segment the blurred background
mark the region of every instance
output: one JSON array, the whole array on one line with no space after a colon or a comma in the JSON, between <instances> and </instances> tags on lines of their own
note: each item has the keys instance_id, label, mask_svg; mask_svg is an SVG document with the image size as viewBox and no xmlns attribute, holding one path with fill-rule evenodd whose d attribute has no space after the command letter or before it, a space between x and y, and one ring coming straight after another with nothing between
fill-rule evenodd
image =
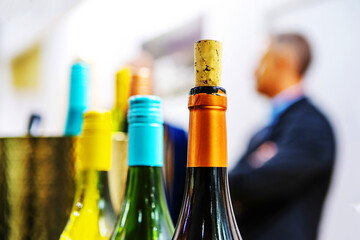
<instances>
[{"instance_id":1,"label":"blurred background","mask_svg":"<svg viewBox=\"0 0 360 240\"><path fill-rule=\"evenodd\" d=\"M42 134L46 136L62 135L67 115L71 64L80 57L91 64L90 106L111 109L114 101L115 74L124 64L153 56L153 92L164 99L164 117L167 122L184 129L188 129L188 112L187 105L188 91L193 85L193 43L200 39L215 39L223 42L223 77L222 85L228 92L228 109L227 114L229 167L233 167L246 146L248 139L257 128L269 120L269 102L255 92L254 71L266 44L269 33L300 32L308 38L312 47L314 60L306 76L305 87L313 101L323 109L334 125L338 145L335 172L322 220L319 239L325 240L346 239L358 239L360 232L358 225L360 221L360 164L358 151L360 146L360 80L359 58L360 54L360 2L356 0L320 0L196 1L184 0L177 2L161 0L146 1L54 0L0 0L0 136L25 136L30 115L35 112L42 116Z\"/></svg>"}]
</instances>

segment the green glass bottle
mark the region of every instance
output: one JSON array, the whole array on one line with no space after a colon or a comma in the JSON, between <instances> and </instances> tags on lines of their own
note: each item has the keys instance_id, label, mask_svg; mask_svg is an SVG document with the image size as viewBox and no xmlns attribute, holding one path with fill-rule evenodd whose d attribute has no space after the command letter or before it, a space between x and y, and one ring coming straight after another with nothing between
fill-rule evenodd
<instances>
[{"instance_id":1,"label":"green glass bottle","mask_svg":"<svg viewBox=\"0 0 360 240\"><path fill-rule=\"evenodd\" d=\"M128 173L126 190L121 212L112 239L131 240L137 239L146 240L164 239L165 240L171 239L174 229L170 216L166 202L161 173L163 162L163 125L162 114L160 108L161 102L160 98L153 96L134 96L130 98L130 107L128 115L129 127L129 157L128 162L129 166Z\"/></svg>"}]
</instances>

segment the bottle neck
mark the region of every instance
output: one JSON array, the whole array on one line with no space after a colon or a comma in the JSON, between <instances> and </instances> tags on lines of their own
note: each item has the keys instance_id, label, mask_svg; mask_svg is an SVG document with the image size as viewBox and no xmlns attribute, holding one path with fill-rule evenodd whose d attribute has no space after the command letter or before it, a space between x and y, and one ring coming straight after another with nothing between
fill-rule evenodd
<instances>
[{"instance_id":1,"label":"bottle neck","mask_svg":"<svg viewBox=\"0 0 360 240\"><path fill-rule=\"evenodd\" d=\"M192 199L196 197L197 201L201 202L206 201L216 203L216 205L210 204L212 206L206 207L203 209L209 209L213 208L222 211L231 205L230 200L228 181L227 168L223 167L203 167L199 168L195 167L187 167L186 192L187 198Z\"/></svg>"},{"instance_id":2,"label":"bottle neck","mask_svg":"<svg viewBox=\"0 0 360 240\"><path fill-rule=\"evenodd\" d=\"M128 133L129 144L128 155L128 161L129 167L136 166L163 167L163 123L130 123Z\"/></svg>"},{"instance_id":3,"label":"bottle neck","mask_svg":"<svg viewBox=\"0 0 360 240\"><path fill-rule=\"evenodd\" d=\"M117 82L115 88L115 95L114 108L121 109L119 110L125 111L125 110L128 106L129 90L129 86L125 84L127 83L120 84L122 83Z\"/></svg>"},{"instance_id":4,"label":"bottle neck","mask_svg":"<svg viewBox=\"0 0 360 240\"><path fill-rule=\"evenodd\" d=\"M68 112L65 129L64 134L66 136L75 136L80 135L83 121L83 114L86 108L87 107L78 108L70 107L68 111Z\"/></svg>"},{"instance_id":5,"label":"bottle neck","mask_svg":"<svg viewBox=\"0 0 360 240\"><path fill-rule=\"evenodd\" d=\"M126 188L125 197L125 201L132 199L140 199L145 200L149 198L153 198L155 202L164 202L165 198L162 177L161 167L137 166L130 166L128 170L127 184Z\"/></svg>"},{"instance_id":6,"label":"bottle neck","mask_svg":"<svg viewBox=\"0 0 360 240\"><path fill-rule=\"evenodd\" d=\"M225 90L218 87L196 87L191 90L188 105L190 112L189 139L188 156L188 167L227 167L227 149L226 126L226 119L225 114L227 106L227 100Z\"/></svg>"},{"instance_id":7,"label":"bottle neck","mask_svg":"<svg viewBox=\"0 0 360 240\"><path fill-rule=\"evenodd\" d=\"M120 87L122 87L117 85L119 84L116 84L115 89L115 95L114 108L121 109L121 108L123 105L123 103L121 97L121 91Z\"/></svg>"},{"instance_id":8,"label":"bottle neck","mask_svg":"<svg viewBox=\"0 0 360 240\"><path fill-rule=\"evenodd\" d=\"M121 107L115 105L112 110L112 120L113 132L127 132L127 125L126 116L126 112L125 108L121 108Z\"/></svg>"},{"instance_id":9,"label":"bottle neck","mask_svg":"<svg viewBox=\"0 0 360 240\"><path fill-rule=\"evenodd\" d=\"M88 170L79 170L77 173L77 193L81 195L79 197L85 200L88 196L89 197L93 199L97 199L106 198L110 199L110 197L108 185L108 172L106 171Z\"/></svg>"}]
</instances>

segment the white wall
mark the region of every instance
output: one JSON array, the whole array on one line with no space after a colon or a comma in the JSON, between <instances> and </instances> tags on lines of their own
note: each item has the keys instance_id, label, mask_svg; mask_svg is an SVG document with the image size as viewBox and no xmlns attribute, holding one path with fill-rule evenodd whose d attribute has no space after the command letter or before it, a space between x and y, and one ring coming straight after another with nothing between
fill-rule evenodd
<instances>
[{"instance_id":1,"label":"white wall","mask_svg":"<svg viewBox=\"0 0 360 240\"><path fill-rule=\"evenodd\" d=\"M34 43L38 41L42 43L40 84L39 89L19 91L14 88L11 82L10 61L16 52L15 50L8 51L0 56L0 136L17 135L25 134L28 118L33 111L39 112L44 118L43 126L45 135L55 135L62 134L65 122L67 108L69 80L69 69L75 58L82 58L90 62L92 66L91 99L91 107L110 108L113 102L114 90L114 77L117 70L138 53L142 42L155 36L171 30L195 18L207 8L202 8L204 1L194 2L185 0L184 5L161 0L153 1L130 1L124 2L114 0L110 1L88 0L78 5L57 21L44 33L30 40ZM3 29L9 29L4 21L0 27L1 33L8 33ZM11 39L6 38L6 42L10 43ZM32 45L28 40L25 45ZM20 34L14 37L25 37ZM16 32L14 29L9 32ZM183 111L187 115L187 110Z\"/></svg>"},{"instance_id":2,"label":"white wall","mask_svg":"<svg viewBox=\"0 0 360 240\"><path fill-rule=\"evenodd\" d=\"M83 2L56 22L49 31L41 37L42 49L41 87L35 91L17 91L13 89L10 79L9 58L0 59L0 135L23 134L31 111L39 111L45 118L44 126L46 134L61 134L65 123L70 65L74 58L81 57L91 61L93 69L91 106L96 107L111 107L113 96L113 80L116 70L137 52L142 42L187 22L201 14L205 14L206 20L204 38L218 39L224 43L223 64L223 86L228 90L228 110L227 114L229 166L233 166L244 149L250 135L263 124L268 121L269 106L266 100L254 91L253 71L261 54L262 48L269 30L299 30L307 35L313 44L315 59L306 81L308 92L317 104L323 108L334 124L338 139L338 161L333 184L324 216L320 239L328 240L347 239L358 239L360 230L357 226L360 216L352 205L360 204L360 175L356 173L360 166L356 147L360 145L360 125L359 96L360 82L356 78L360 75L359 60L360 27L356 25L360 22L360 2L356 0L328 1L263 0L255 1L199 1L186 0L176 3L169 1L100 1L92 0ZM188 123L187 94L164 100L165 119L187 128ZM274 13L274 18L268 19L269 13ZM288 11L283 11L290 2Z\"/></svg>"}]
</instances>

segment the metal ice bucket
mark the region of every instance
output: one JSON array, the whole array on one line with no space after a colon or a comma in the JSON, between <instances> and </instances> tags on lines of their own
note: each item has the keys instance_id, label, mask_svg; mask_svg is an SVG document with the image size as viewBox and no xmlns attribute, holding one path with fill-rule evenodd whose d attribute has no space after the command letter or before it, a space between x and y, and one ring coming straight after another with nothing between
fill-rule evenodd
<instances>
[{"instance_id":1,"label":"metal ice bucket","mask_svg":"<svg viewBox=\"0 0 360 240\"><path fill-rule=\"evenodd\" d=\"M71 210L75 188L75 139L70 137L21 137L17 138L0 138L0 240L22 240L26 239L33 240L47 240L58 239L65 226ZM127 166L125 169L127 154L127 136L115 137L113 141L113 167L108 175L112 201L117 214L122 200L126 180Z\"/></svg>"},{"instance_id":2,"label":"metal ice bucket","mask_svg":"<svg viewBox=\"0 0 360 240\"><path fill-rule=\"evenodd\" d=\"M49 137L43 138L25 137L23 138L0 138L0 218L1 222L0 227L0 239L22 240L25 239L58 239L66 223L72 205L74 190L74 162L75 158L74 153L74 139L66 137Z\"/></svg>"}]
</instances>

